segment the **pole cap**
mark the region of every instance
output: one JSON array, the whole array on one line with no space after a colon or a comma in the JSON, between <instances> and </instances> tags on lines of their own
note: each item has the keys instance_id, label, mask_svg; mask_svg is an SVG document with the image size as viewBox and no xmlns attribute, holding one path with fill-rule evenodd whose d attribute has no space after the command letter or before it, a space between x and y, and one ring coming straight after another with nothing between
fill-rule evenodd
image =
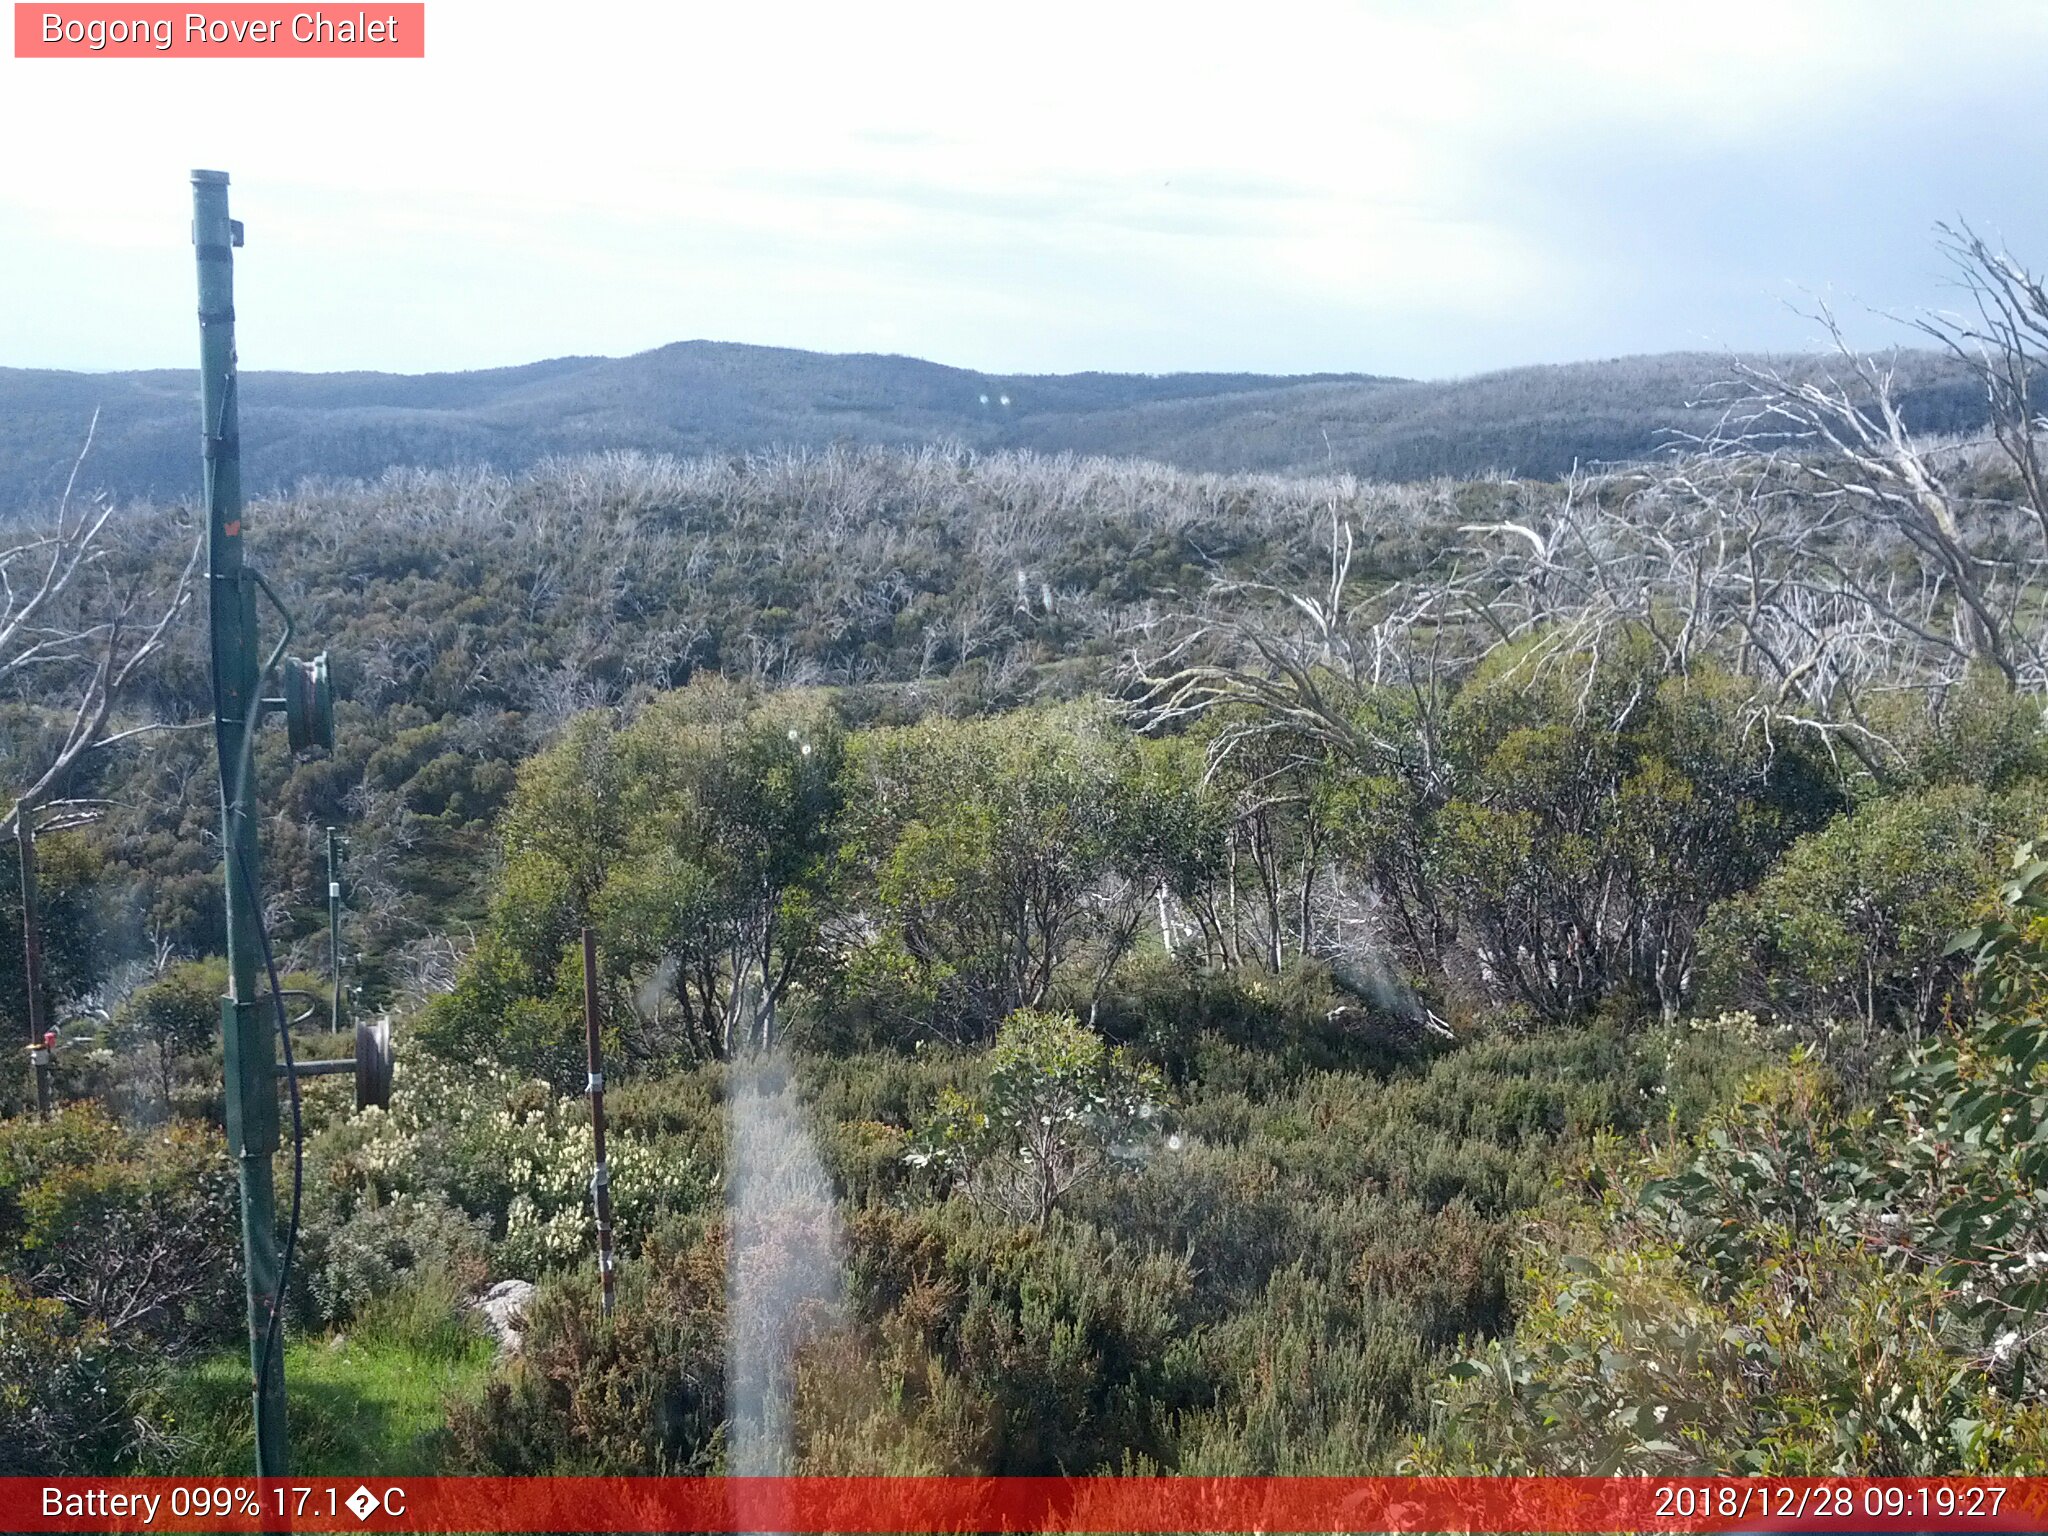
<instances>
[{"instance_id":1,"label":"pole cap","mask_svg":"<svg viewBox=\"0 0 2048 1536\"><path fill-rule=\"evenodd\" d=\"M229 173L222 171L195 169L189 174L193 185L228 185L230 180Z\"/></svg>"}]
</instances>

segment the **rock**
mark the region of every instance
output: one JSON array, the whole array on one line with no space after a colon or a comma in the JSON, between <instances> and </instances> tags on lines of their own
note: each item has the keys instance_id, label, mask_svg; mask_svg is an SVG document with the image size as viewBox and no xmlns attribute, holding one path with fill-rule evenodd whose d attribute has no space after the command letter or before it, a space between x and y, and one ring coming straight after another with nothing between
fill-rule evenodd
<instances>
[{"instance_id":1,"label":"rock","mask_svg":"<svg viewBox=\"0 0 2048 1536\"><path fill-rule=\"evenodd\" d=\"M535 1291L534 1283L518 1279L508 1279L493 1285L476 1304L497 1343L501 1353L516 1353L521 1349L524 1313Z\"/></svg>"}]
</instances>

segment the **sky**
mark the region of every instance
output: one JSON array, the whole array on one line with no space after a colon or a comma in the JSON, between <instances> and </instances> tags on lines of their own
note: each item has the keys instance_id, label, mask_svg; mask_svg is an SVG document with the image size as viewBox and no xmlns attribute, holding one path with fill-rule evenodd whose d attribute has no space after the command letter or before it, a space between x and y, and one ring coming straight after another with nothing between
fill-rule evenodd
<instances>
[{"instance_id":1,"label":"sky","mask_svg":"<svg viewBox=\"0 0 2048 1536\"><path fill-rule=\"evenodd\" d=\"M0 367L188 367L196 357L188 170L225 168L249 239L236 268L244 368L444 370L637 351L688 338L913 355L990 372L1339 371L1444 378L1514 365L1683 349L1790 349L1814 344L1813 303L1829 301L1869 345L1901 337L1890 315L1957 302L1935 239L1936 222L1961 218L2046 267L2048 8L2037 1L1532 4L1050 0L1030 5L428 0L425 60L1 60Z\"/></svg>"}]
</instances>

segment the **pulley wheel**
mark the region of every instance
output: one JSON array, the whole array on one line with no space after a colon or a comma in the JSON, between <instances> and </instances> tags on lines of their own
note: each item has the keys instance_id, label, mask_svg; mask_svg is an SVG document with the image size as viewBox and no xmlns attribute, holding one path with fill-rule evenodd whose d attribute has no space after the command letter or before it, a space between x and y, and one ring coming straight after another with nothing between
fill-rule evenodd
<instances>
[{"instance_id":1,"label":"pulley wheel","mask_svg":"<svg viewBox=\"0 0 2048 1536\"><path fill-rule=\"evenodd\" d=\"M287 657L283 667L285 712L289 744L294 753L315 747L332 748L334 740L333 702L327 654L322 652L310 661Z\"/></svg>"},{"instance_id":2,"label":"pulley wheel","mask_svg":"<svg viewBox=\"0 0 2048 1536\"><path fill-rule=\"evenodd\" d=\"M358 1020L355 1027L355 1102L358 1109L374 1106L381 1108L389 1108L393 1075L393 1063L390 1022L386 1016L373 1023Z\"/></svg>"}]
</instances>

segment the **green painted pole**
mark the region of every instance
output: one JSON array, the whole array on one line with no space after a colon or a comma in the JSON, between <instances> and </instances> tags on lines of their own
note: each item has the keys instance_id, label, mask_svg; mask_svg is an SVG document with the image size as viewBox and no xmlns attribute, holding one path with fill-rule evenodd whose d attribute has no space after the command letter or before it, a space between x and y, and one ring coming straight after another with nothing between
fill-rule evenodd
<instances>
[{"instance_id":1,"label":"green painted pole","mask_svg":"<svg viewBox=\"0 0 2048 1536\"><path fill-rule=\"evenodd\" d=\"M341 891L339 871L339 834L336 828L330 826L326 831L327 850L328 906L332 992L330 1010L330 1029L337 1032L344 1028L343 1005L344 994L342 956L339 933L341 905Z\"/></svg>"},{"instance_id":2,"label":"green painted pole","mask_svg":"<svg viewBox=\"0 0 2048 1536\"><path fill-rule=\"evenodd\" d=\"M192 180L200 323L203 480L208 526L211 665L221 781L229 988L222 1003L227 1135L239 1171L258 1476L283 1476L288 1469L281 1347L266 1350L280 1280L272 1158L279 1144L274 1021L262 1006L261 914L257 904L259 849L252 754L254 729L262 714L255 580L244 564L232 257L242 231L228 216L228 174L194 170Z\"/></svg>"}]
</instances>

